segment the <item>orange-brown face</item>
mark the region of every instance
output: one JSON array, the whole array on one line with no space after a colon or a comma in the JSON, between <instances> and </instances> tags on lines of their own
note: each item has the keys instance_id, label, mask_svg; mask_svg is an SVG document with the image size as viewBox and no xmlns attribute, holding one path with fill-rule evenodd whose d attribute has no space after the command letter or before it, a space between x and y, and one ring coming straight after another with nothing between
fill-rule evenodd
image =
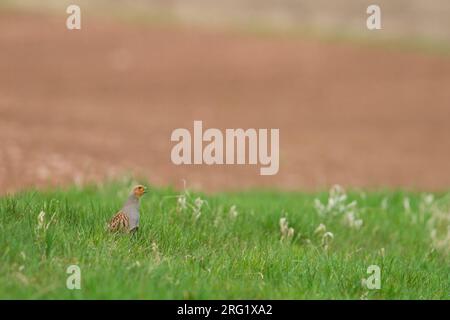
<instances>
[{"instance_id":1,"label":"orange-brown face","mask_svg":"<svg viewBox=\"0 0 450 320\"><path fill-rule=\"evenodd\" d=\"M136 197L140 198L142 195L146 193L146 188L144 186L140 185L133 187L133 193L134 193Z\"/></svg>"}]
</instances>

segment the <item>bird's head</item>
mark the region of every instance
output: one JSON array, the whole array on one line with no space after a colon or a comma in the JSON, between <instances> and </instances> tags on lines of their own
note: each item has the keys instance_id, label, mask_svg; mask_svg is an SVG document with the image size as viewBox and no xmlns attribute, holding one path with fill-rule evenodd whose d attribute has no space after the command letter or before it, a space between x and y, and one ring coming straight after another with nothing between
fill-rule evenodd
<instances>
[{"instance_id":1,"label":"bird's head","mask_svg":"<svg viewBox=\"0 0 450 320\"><path fill-rule=\"evenodd\" d=\"M139 199L139 198L147 192L147 188L145 186L141 185L138 185L133 188L132 193L135 197Z\"/></svg>"}]
</instances>

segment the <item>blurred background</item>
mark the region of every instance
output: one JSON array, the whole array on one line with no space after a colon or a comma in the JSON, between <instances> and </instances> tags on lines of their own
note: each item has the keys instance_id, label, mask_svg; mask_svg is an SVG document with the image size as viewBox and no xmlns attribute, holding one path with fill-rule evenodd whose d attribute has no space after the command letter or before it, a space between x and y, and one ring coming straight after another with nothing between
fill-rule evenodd
<instances>
[{"instance_id":1,"label":"blurred background","mask_svg":"<svg viewBox=\"0 0 450 320\"><path fill-rule=\"evenodd\" d=\"M382 30L370 31L366 29L366 9L372 1L292 0L142 0L54 1L9 0L0 2L0 194L34 186L81 184L120 177L131 174L148 179L152 184L181 186L184 178L189 187L209 191L263 187L294 190L318 190L337 183L349 187L448 190L450 183L450 2L446 0L385 0L376 2L382 9ZM172 130L183 127L192 130L193 120L202 120L205 128L280 128L280 170L276 176L259 176L259 166L174 166L170 159ZM82 30L66 30L66 8L70 3L81 6Z\"/></svg>"}]
</instances>

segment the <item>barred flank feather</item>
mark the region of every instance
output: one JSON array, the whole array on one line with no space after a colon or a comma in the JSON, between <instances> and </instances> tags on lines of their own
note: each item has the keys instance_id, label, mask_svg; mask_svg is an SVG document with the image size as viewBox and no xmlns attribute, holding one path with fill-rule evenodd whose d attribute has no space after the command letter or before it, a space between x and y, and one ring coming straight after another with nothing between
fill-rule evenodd
<instances>
[{"instance_id":1,"label":"barred flank feather","mask_svg":"<svg viewBox=\"0 0 450 320\"><path fill-rule=\"evenodd\" d=\"M129 219L127 215L120 211L112 218L108 226L108 228L111 232L122 231L128 231L129 227Z\"/></svg>"}]
</instances>

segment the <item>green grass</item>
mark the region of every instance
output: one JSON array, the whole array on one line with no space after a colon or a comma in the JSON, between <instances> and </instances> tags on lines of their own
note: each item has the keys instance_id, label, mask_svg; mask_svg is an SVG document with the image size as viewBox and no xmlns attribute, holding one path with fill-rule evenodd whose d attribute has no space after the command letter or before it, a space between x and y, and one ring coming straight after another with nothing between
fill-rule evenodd
<instances>
[{"instance_id":1,"label":"green grass","mask_svg":"<svg viewBox=\"0 0 450 320\"><path fill-rule=\"evenodd\" d=\"M422 194L397 191L360 192L352 190L344 204L357 200L357 216L364 221L360 229L353 228L343 223L343 214L319 216L313 202L318 197L324 204L329 196L328 192L314 194L270 191L257 191L208 195L188 193L188 204L192 205L198 196L207 201L202 208L200 216L196 219L192 207L177 211L177 193L170 189L154 189L142 199L140 231L134 238L123 234L114 235L105 232L105 223L121 206L130 186L130 182L116 182L101 186L73 187L66 190L28 191L0 198L0 298L63 299L225 299L229 298L318 299L449 299L450 291L450 259L445 244L437 248L431 237L431 230L435 229L439 232L448 228L449 197L444 194L435 194L433 203L426 203ZM381 269L381 290L369 290L361 285L361 280L369 276L366 272L369 265L378 265ZM67 267L76 263L81 269L81 290L66 289ZM293 238L280 241L280 217L287 217L289 226L296 230ZM322 234L314 232L321 222L335 236L326 249L322 244ZM47 230L38 229L38 213L45 211L46 224L55 215ZM238 213L233 219L230 209L234 204ZM409 198L410 210L405 209L405 198Z\"/></svg>"}]
</instances>

